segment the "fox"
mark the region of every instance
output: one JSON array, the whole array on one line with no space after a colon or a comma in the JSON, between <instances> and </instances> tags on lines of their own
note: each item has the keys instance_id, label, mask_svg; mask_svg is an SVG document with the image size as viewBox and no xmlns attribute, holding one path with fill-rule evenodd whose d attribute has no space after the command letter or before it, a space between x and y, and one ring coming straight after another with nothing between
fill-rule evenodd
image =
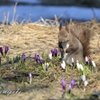
<instances>
[{"instance_id":1,"label":"fox","mask_svg":"<svg viewBox=\"0 0 100 100\"><path fill-rule=\"evenodd\" d=\"M84 63L85 59L84 59L87 54L87 52L86 52L89 47L88 46L89 39L87 33L84 32L80 33L81 32L77 33L78 32L73 30L69 31L69 29L67 25L64 27L62 27L62 23L61 22L59 26L58 41L58 47L61 54L61 59L64 59L67 65L68 64L70 65L72 63L72 59L74 59L75 62L79 61L80 63Z\"/></svg>"}]
</instances>

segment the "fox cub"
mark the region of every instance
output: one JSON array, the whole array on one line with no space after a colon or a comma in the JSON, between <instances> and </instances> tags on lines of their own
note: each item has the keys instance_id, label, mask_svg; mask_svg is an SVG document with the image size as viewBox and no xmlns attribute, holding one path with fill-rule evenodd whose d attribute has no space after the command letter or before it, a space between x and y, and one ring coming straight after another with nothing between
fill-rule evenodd
<instances>
[{"instance_id":1,"label":"fox cub","mask_svg":"<svg viewBox=\"0 0 100 100\"><path fill-rule=\"evenodd\" d=\"M64 59L67 64L71 64L72 63L72 59L74 59L75 63L77 60L82 63L83 61L84 63L84 58L86 55L85 56L86 52L87 51L85 51L88 46L86 46L88 42L88 38L84 37L87 35L83 32L82 34L80 33L81 34L76 34L78 33L72 30L70 33L67 26L64 27L66 28L62 27L62 23L60 23L58 37L58 46L61 53L61 59Z\"/></svg>"}]
</instances>

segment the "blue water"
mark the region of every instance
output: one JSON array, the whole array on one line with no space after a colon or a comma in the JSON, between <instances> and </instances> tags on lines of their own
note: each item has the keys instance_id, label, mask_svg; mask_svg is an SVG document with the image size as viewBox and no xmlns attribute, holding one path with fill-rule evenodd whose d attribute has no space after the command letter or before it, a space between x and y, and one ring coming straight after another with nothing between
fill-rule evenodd
<instances>
[{"instance_id":1,"label":"blue water","mask_svg":"<svg viewBox=\"0 0 100 100\"><path fill-rule=\"evenodd\" d=\"M66 19L81 20L85 21L90 20L91 20L95 17L94 16L93 12L91 8L86 8L71 6L67 7L63 6L47 6L37 5L31 6L33 5L28 5L22 6L24 5L18 5L16 8L16 13L14 15L15 15L14 19L17 21L24 21L24 22L28 20L29 18L31 22L34 22L39 20L41 16L44 19L54 19L54 15L58 16L57 17L57 18L62 19ZM7 15L9 14L9 19L8 19L10 23L12 20L13 15L14 11L14 5L9 5L11 6L0 6L0 21L1 23L4 19L4 15L8 16ZM40 4L40 1L38 0L14 0L18 2L20 1L20 2L24 1L25 2L34 4L35 3ZM96 16L95 16L97 20L100 20L100 9L94 8L94 11Z\"/></svg>"}]
</instances>

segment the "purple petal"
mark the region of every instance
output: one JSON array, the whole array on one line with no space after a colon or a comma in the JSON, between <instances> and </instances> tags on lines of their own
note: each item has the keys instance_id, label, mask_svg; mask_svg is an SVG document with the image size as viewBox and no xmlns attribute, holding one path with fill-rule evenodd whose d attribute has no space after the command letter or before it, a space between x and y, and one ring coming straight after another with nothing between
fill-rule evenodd
<instances>
[{"instance_id":1,"label":"purple petal","mask_svg":"<svg viewBox=\"0 0 100 100\"><path fill-rule=\"evenodd\" d=\"M54 53L56 57L57 55L57 49L54 49Z\"/></svg>"},{"instance_id":2,"label":"purple petal","mask_svg":"<svg viewBox=\"0 0 100 100\"><path fill-rule=\"evenodd\" d=\"M26 57L23 53L21 57L25 62L26 58Z\"/></svg>"},{"instance_id":3,"label":"purple petal","mask_svg":"<svg viewBox=\"0 0 100 100\"><path fill-rule=\"evenodd\" d=\"M5 55L6 55L9 49L9 47L7 45L5 48Z\"/></svg>"},{"instance_id":4,"label":"purple petal","mask_svg":"<svg viewBox=\"0 0 100 100\"><path fill-rule=\"evenodd\" d=\"M0 52L2 55L3 57L3 49L4 48L0 47Z\"/></svg>"},{"instance_id":5,"label":"purple petal","mask_svg":"<svg viewBox=\"0 0 100 100\"><path fill-rule=\"evenodd\" d=\"M71 82L71 87L74 88L75 84L75 80L73 78Z\"/></svg>"},{"instance_id":6,"label":"purple petal","mask_svg":"<svg viewBox=\"0 0 100 100\"><path fill-rule=\"evenodd\" d=\"M69 93L71 92L72 88L72 86L70 82L69 85L68 89Z\"/></svg>"},{"instance_id":7,"label":"purple petal","mask_svg":"<svg viewBox=\"0 0 100 100\"><path fill-rule=\"evenodd\" d=\"M64 78L63 78L61 83L62 87L62 92L64 93L66 90L66 83Z\"/></svg>"},{"instance_id":8,"label":"purple petal","mask_svg":"<svg viewBox=\"0 0 100 100\"><path fill-rule=\"evenodd\" d=\"M40 59L40 63L43 64L44 64L44 60L42 59Z\"/></svg>"},{"instance_id":9,"label":"purple petal","mask_svg":"<svg viewBox=\"0 0 100 100\"><path fill-rule=\"evenodd\" d=\"M72 89L72 85L73 84L69 83L69 88L67 89L71 90Z\"/></svg>"},{"instance_id":10,"label":"purple petal","mask_svg":"<svg viewBox=\"0 0 100 100\"><path fill-rule=\"evenodd\" d=\"M51 50L52 55L54 55L54 50Z\"/></svg>"},{"instance_id":11,"label":"purple petal","mask_svg":"<svg viewBox=\"0 0 100 100\"><path fill-rule=\"evenodd\" d=\"M57 56L57 52L58 53L56 48L55 47L52 51L51 49L51 52L53 56Z\"/></svg>"},{"instance_id":12,"label":"purple petal","mask_svg":"<svg viewBox=\"0 0 100 100\"><path fill-rule=\"evenodd\" d=\"M35 54L35 57L34 57L36 61L37 62L38 62L40 58L39 55Z\"/></svg>"}]
</instances>

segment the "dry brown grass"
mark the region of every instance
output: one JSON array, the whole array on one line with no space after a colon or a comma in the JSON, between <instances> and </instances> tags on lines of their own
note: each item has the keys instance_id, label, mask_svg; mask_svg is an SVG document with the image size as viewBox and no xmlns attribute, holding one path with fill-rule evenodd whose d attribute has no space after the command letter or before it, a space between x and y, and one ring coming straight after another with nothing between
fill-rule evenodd
<instances>
[{"instance_id":1,"label":"dry brown grass","mask_svg":"<svg viewBox=\"0 0 100 100\"><path fill-rule=\"evenodd\" d=\"M3 46L8 45L10 48L10 54L13 55L24 53L28 55L33 55L35 53L39 53L51 51L49 50L55 47L56 49L57 47L57 36L58 28L53 25L42 24L37 22L38 23L32 23L22 24L18 24L14 23L10 25L5 25L1 24L0 27L1 27L0 30L0 39L1 43L0 41L0 46Z\"/></svg>"},{"instance_id":2,"label":"dry brown grass","mask_svg":"<svg viewBox=\"0 0 100 100\"><path fill-rule=\"evenodd\" d=\"M33 56L35 52L36 53L39 53L48 52L53 48L57 48L58 38L58 27L59 25L57 20L51 21L50 20L48 21L52 23L50 24L49 24L45 21L42 18L42 22L39 21L34 23L19 24L15 22L13 22L9 25L0 24L0 46L4 46L8 45L10 49L9 54L9 55L13 56L17 54L20 54L25 53L27 55ZM69 28L72 28L77 26L81 30L83 28L88 28L90 31L92 35L90 42L90 48L91 46L90 52L91 50L91 55L90 55L93 60L98 64L99 64L100 60L100 23L95 20L93 20L91 21L78 23L78 22L75 23L71 21L70 22ZM53 25L53 21L54 22L58 23L55 25Z\"/></svg>"}]
</instances>

